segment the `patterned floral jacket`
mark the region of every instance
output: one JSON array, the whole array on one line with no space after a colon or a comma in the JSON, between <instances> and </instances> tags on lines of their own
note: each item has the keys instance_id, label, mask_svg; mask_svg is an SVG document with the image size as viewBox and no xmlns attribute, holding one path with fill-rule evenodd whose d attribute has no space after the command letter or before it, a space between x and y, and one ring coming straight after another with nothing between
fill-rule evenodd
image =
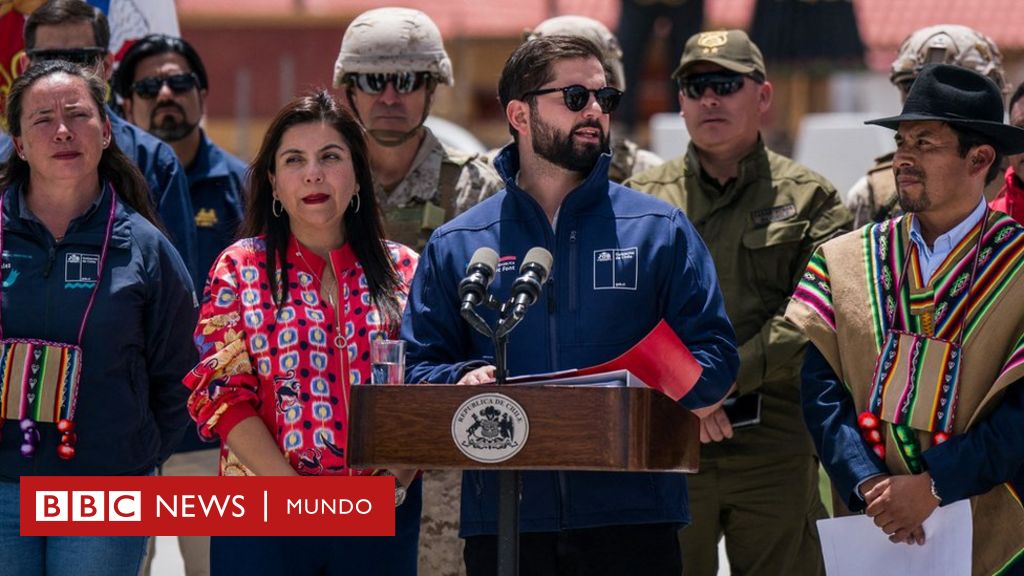
<instances>
[{"instance_id":1,"label":"patterned floral jacket","mask_svg":"<svg viewBox=\"0 0 1024 576\"><path fill-rule=\"evenodd\" d=\"M348 243L329 255L338 283L338 310L319 294L319 282L328 263L314 254L292 237L287 250L287 297L277 313L269 288L264 237L239 240L223 252L211 270L194 338L202 361L183 379L192 392L187 406L203 437L225 439L236 424L253 415L261 418L296 472L305 475L349 474L346 457L349 387L370 381L369 343L376 338L386 337L377 309L371 304L366 277ZM404 286L398 300L404 309L407 293L419 256L405 245L387 243ZM250 475L249 471L224 446L221 461L221 475Z\"/></svg>"}]
</instances>

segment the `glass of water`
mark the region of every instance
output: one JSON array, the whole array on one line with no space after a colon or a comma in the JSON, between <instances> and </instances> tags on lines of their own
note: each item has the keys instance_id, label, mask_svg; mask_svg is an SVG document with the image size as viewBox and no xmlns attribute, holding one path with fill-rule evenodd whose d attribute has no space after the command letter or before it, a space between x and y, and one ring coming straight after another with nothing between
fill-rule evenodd
<instances>
[{"instance_id":1,"label":"glass of water","mask_svg":"<svg viewBox=\"0 0 1024 576\"><path fill-rule=\"evenodd\" d=\"M396 385L404 383L405 358L405 342L401 340L391 340L379 339L371 342L372 385Z\"/></svg>"}]
</instances>

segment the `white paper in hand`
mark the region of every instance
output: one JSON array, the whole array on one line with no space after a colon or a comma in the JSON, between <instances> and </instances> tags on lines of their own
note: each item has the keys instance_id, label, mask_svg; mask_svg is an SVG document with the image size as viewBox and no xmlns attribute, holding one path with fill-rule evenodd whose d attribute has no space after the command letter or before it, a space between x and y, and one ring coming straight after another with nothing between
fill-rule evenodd
<instances>
[{"instance_id":1,"label":"white paper in hand","mask_svg":"<svg viewBox=\"0 0 1024 576\"><path fill-rule=\"evenodd\" d=\"M973 529L970 503L967 499L937 509L924 523L926 542L923 546L892 543L870 517L859 515L817 521L826 571L829 576L863 576L867 574L899 574L907 576L942 574L946 576L970 576Z\"/></svg>"}]
</instances>

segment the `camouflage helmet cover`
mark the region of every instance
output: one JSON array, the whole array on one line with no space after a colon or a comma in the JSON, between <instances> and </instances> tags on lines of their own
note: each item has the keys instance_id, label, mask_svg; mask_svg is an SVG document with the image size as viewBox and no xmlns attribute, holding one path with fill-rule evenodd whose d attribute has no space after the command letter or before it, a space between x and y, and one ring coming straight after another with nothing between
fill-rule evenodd
<instances>
[{"instance_id":1,"label":"camouflage helmet cover","mask_svg":"<svg viewBox=\"0 0 1024 576\"><path fill-rule=\"evenodd\" d=\"M987 35L963 25L945 24L922 28L914 32L904 40L892 65L890 80L895 85L914 80L923 66L930 64L949 64L973 70L993 80L1004 94L1008 90L1002 62L1002 56L996 44Z\"/></svg>"},{"instance_id":2,"label":"camouflage helmet cover","mask_svg":"<svg viewBox=\"0 0 1024 576\"><path fill-rule=\"evenodd\" d=\"M357 17L346 29L334 70L334 87L341 87L347 74L362 73L430 72L439 83L454 85L451 62L445 50L440 30L426 14L418 10L403 8L388 7L366 11Z\"/></svg>"},{"instance_id":3,"label":"camouflage helmet cover","mask_svg":"<svg viewBox=\"0 0 1024 576\"><path fill-rule=\"evenodd\" d=\"M531 40L542 37L559 35L578 37L588 40L599 48L612 74L611 82L621 90L625 90L625 75L622 61L623 55L620 44L615 36L605 25L598 21L587 17L571 15L553 17L544 21L527 34L525 40Z\"/></svg>"}]
</instances>

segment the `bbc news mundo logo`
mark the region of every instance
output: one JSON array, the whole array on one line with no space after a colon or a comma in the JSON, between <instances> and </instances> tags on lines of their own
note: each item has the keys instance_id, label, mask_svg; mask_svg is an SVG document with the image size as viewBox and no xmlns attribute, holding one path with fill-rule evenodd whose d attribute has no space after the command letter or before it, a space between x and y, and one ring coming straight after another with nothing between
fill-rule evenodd
<instances>
[{"instance_id":1,"label":"bbc news mundo logo","mask_svg":"<svg viewBox=\"0 0 1024 576\"><path fill-rule=\"evenodd\" d=\"M225 536L288 535L389 536L395 534L395 479L386 476L258 477L148 477L22 477L20 489L20 531L22 536L67 536L210 535Z\"/></svg>"}]
</instances>

